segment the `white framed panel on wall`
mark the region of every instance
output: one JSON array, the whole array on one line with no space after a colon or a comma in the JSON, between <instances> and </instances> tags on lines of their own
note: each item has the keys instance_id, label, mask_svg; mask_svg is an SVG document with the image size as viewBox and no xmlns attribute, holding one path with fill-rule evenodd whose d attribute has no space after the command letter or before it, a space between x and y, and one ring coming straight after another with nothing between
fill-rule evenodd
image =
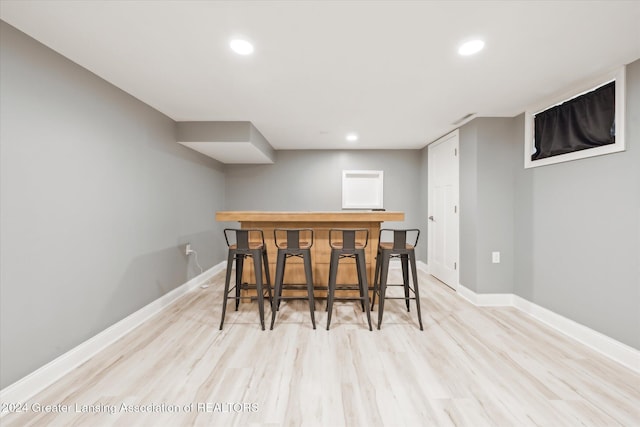
<instances>
[{"instance_id":1,"label":"white framed panel on wall","mask_svg":"<svg viewBox=\"0 0 640 427\"><path fill-rule=\"evenodd\" d=\"M383 209L383 171L367 170L343 170L342 179L342 209Z\"/></svg>"}]
</instances>

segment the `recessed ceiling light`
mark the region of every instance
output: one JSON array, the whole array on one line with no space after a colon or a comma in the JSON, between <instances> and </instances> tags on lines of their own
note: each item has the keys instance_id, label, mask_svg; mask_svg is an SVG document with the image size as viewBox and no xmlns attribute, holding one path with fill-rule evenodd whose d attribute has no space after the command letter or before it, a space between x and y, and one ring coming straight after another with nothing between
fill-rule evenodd
<instances>
[{"instance_id":1,"label":"recessed ceiling light","mask_svg":"<svg viewBox=\"0 0 640 427\"><path fill-rule=\"evenodd\" d=\"M478 52L483 49L485 43L482 40L476 39L464 43L459 47L458 52L461 55L466 56L474 54Z\"/></svg>"},{"instance_id":2,"label":"recessed ceiling light","mask_svg":"<svg viewBox=\"0 0 640 427\"><path fill-rule=\"evenodd\" d=\"M350 142L354 142L358 140L358 135L355 133L350 133L346 135L346 140Z\"/></svg>"},{"instance_id":3,"label":"recessed ceiling light","mask_svg":"<svg viewBox=\"0 0 640 427\"><path fill-rule=\"evenodd\" d=\"M253 45L249 42L245 40L241 39L234 39L230 41L230 46L233 51L240 55L248 55L253 53L254 49Z\"/></svg>"}]
</instances>

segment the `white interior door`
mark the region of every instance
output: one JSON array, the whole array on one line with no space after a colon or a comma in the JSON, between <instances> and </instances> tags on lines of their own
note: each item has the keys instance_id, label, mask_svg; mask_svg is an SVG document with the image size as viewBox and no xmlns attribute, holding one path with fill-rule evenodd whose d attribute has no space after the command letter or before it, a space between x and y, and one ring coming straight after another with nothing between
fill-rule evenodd
<instances>
[{"instance_id":1,"label":"white interior door","mask_svg":"<svg viewBox=\"0 0 640 427\"><path fill-rule=\"evenodd\" d=\"M458 154L459 138L457 130L429 145L428 152L429 181L428 186L429 212L428 225L428 261L430 273L453 289L457 289L459 277L459 216L458 212L459 186L459 158Z\"/></svg>"}]
</instances>

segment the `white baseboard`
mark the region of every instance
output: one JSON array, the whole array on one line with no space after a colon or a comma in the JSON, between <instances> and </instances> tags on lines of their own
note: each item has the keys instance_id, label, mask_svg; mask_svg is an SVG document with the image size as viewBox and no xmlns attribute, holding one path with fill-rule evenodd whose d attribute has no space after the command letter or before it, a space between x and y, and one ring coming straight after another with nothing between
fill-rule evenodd
<instances>
[{"instance_id":1,"label":"white baseboard","mask_svg":"<svg viewBox=\"0 0 640 427\"><path fill-rule=\"evenodd\" d=\"M150 318L189 292L207 281L216 274L226 268L226 261L220 263L169 292L67 352L18 381L0 390L0 402L23 403L30 398L113 343ZM0 417L7 413L1 412Z\"/></svg>"},{"instance_id":2,"label":"white baseboard","mask_svg":"<svg viewBox=\"0 0 640 427\"><path fill-rule=\"evenodd\" d=\"M516 295L512 295L513 299L513 306L535 318L541 322L555 329L627 367L640 374L640 351L637 350L610 337L569 319Z\"/></svg>"},{"instance_id":3,"label":"white baseboard","mask_svg":"<svg viewBox=\"0 0 640 427\"><path fill-rule=\"evenodd\" d=\"M583 344L634 371L640 373L640 351L563 316L549 310L514 294L478 294L458 283L457 293L463 298L477 306L504 306L516 308L552 328Z\"/></svg>"},{"instance_id":4,"label":"white baseboard","mask_svg":"<svg viewBox=\"0 0 640 427\"><path fill-rule=\"evenodd\" d=\"M428 264L422 261L417 260L416 265L417 269L422 271L426 273L426 274L430 274L430 270Z\"/></svg>"},{"instance_id":5,"label":"white baseboard","mask_svg":"<svg viewBox=\"0 0 640 427\"><path fill-rule=\"evenodd\" d=\"M458 283L457 293L462 297L476 306L514 306L513 301L513 294L478 294Z\"/></svg>"},{"instance_id":6,"label":"white baseboard","mask_svg":"<svg viewBox=\"0 0 640 427\"><path fill-rule=\"evenodd\" d=\"M417 260L416 262L416 266L417 270L425 272L426 274L430 274L428 265L425 262ZM394 258L390 260L389 264L389 268L392 269L401 269L401 263L400 259L396 258Z\"/></svg>"}]
</instances>

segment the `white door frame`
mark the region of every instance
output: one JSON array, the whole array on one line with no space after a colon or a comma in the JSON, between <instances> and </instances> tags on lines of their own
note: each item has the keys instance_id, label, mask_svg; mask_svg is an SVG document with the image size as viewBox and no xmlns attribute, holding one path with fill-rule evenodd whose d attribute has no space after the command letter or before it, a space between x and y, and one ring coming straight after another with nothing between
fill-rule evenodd
<instances>
[{"instance_id":1,"label":"white door frame","mask_svg":"<svg viewBox=\"0 0 640 427\"><path fill-rule=\"evenodd\" d=\"M459 177L459 130L457 129L429 144L427 148L429 150L428 163L428 212L427 217L433 216L434 190L432 186L434 182L433 174L435 170L433 166L434 158L430 152L432 148L454 137L458 139L458 144L456 150L455 160L457 164L457 175L454 184L454 202L456 211L457 239L458 239L457 246L455 276L454 282L449 284L456 292L459 284L460 270L460 232L459 197L460 193L459 188L460 184ZM435 242L435 238L433 230L433 222L427 218L428 228L428 259L429 271L431 271L433 256L433 250Z\"/></svg>"}]
</instances>

